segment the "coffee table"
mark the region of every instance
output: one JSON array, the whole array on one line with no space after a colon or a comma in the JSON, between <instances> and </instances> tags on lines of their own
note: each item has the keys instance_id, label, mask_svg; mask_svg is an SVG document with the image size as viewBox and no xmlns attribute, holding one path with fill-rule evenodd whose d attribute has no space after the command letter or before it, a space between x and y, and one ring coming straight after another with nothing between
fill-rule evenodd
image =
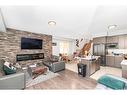
<instances>
[{"instance_id":1,"label":"coffee table","mask_svg":"<svg viewBox=\"0 0 127 95\"><path fill-rule=\"evenodd\" d=\"M37 77L42 74L45 74L46 73L48 68L47 67L43 65L39 66L40 65L32 64L34 65L29 65L28 70L29 73L33 79Z\"/></svg>"},{"instance_id":2,"label":"coffee table","mask_svg":"<svg viewBox=\"0 0 127 95\"><path fill-rule=\"evenodd\" d=\"M40 67L33 67L31 68L32 72L32 77L33 79L37 77L42 74L45 74L47 71L47 67L43 66L38 66Z\"/></svg>"}]
</instances>

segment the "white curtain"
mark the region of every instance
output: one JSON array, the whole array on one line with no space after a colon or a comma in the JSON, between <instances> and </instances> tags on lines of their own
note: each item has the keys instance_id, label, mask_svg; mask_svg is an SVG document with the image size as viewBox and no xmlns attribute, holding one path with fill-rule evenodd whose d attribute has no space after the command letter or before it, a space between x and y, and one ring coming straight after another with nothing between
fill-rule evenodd
<instances>
[{"instance_id":1,"label":"white curtain","mask_svg":"<svg viewBox=\"0 0 127 95\"><path fill-rule=\"evenodd\" d=\"M66 55L70 54L69 53L69 42L67 41L61 41L60 44L60 53Z\"/></svg>"}]
</instances>

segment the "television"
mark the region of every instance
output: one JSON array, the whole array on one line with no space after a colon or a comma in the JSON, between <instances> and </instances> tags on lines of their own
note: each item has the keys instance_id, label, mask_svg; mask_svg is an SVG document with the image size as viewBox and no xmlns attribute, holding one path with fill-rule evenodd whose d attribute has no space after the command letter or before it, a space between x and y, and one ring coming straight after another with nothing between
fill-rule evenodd
<instances>
[{"instance_id":1,"label":"television","mask_svg":"<svg viewBox=\"0 0 127 95\"><path fill-rule=\"evenodd\" d=\"M21 49L42 49L42 46L43 40L39 39L28 38L22 37L21 40Z\"/></svg>"}]
</instances>

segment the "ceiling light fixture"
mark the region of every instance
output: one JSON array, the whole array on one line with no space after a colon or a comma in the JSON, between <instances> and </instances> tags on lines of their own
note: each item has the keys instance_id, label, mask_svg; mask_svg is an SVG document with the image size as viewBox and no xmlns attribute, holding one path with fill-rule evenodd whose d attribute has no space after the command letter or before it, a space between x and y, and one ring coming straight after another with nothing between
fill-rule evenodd
<instances>
[{"instance_id":1,"label":"ceiling light fixture","mask_svg":"<svg viewBox=\"0 0 127 95\"><path fill-rule=\"evenodd\" d=\"M56 22L54 21L50 21L49 20L48 25L52 26L56 25Z\"/></svg>"},{"instance_id":2,"label":"ceiling light fixture","mask_svg":"<svg viewBox=\"0 0 127 95\"><path fill-rule=\"evenodd\" d=\"M109 24L108 29L113 29L117 27L117 25L110 25Z\"/></svg>"}]
</instances>

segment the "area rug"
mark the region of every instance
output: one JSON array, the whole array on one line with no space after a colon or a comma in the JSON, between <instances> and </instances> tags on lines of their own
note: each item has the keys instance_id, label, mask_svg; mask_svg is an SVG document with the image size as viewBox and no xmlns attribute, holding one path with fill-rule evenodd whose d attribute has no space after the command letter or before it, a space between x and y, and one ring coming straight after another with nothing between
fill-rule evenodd
<instances>
[{"instance_id":1,"label":"area rug","mask_svg":"<svg viewBox=\"0 0 127 95\"><path fill-rule=\"evenodd\" d=\"M55 77L59 75L58 73L54 73L50 71L49 71L45 74L40 75L34 79L28 79L30 80L26 83L26 87L29 87L37 84L47 80Z\"/></svg>"}]
</instances>

